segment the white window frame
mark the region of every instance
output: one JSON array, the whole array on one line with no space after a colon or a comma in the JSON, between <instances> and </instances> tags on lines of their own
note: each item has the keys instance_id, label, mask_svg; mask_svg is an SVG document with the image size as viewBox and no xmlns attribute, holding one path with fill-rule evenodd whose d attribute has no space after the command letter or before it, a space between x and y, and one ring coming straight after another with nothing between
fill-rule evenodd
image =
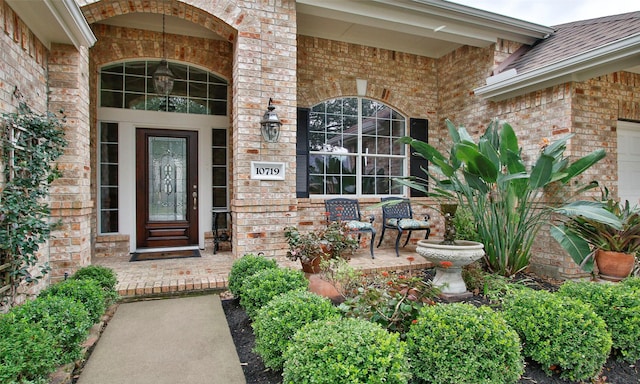
<instances>
[{"instance_id":1,"label":"white window frame","mask_svg":"<svg viewBox=\"0 0 640 384\"><path fill-rule=\"evenodd\" d=\"M382 105L389 108L393 112L401 116L404 121L404 134L400 136L408 135L408 124L409 118L388 104L370 98L354 96L344 96L323 101L311 107L310 114L314 113L313 109L318 105L326 103L327 101L345 99L356 99L358 111L357 116L357 153L344 154L355 159L355 184L356 190L354 194L326 194L312 193L310 188L310 198L317 198L346 197L362 198L367 197L377 198L387 196L406 196L409 189L405 186L401 186L401 191L395 193L390 190L388 194L363 194L363 183L362 162L364 157L371 157L389 159L401 159L402 163L401 169L403 174L398 177L405 177L409 176L409 152L405 144L403 155L396 155L392 154L386 155L367 154L363 153L363 101L368 100ZM307 170L311 178L310 168L312 163L311 157L315 155L335 156L335 152L329 151L317 151L309 148L310 161ZM393 135L393 125L390 126L390 135ZM391 140L397 140L398 137L390 136ZM309 138L311 138L311 125L309 128ZM391 176L392 179L399 176Z\"/></svg>"}]
</instances>

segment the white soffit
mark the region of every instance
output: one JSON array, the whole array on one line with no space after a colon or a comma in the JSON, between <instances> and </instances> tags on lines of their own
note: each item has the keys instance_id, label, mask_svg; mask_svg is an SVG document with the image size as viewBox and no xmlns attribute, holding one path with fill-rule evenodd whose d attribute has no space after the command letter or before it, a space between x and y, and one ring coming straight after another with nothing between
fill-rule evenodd
<instances>
[{"instance_id":1,"label":"white soffit","mask_svg":"<svg viewBox=\"0 0 640 384\"><path fill-rule=\"evenodd\" d=\"M583 81L617 71L626 71L640 73L640 34L636 34L626 38L534 70L518 74L513 71L508 75L503 76L499 75L487 79L487 85L474 89L475 94L493 101L498 101L539 90L556 85L574 81Z\"/></svg>"},{"instance_id":2,"label":"white soffit","mask_svg":"<svg viewBox=\"0 0 640 384\"><path fill-rule=\"evenodd\" d=\"M34 34L48 49L52 43L73 44L76 48L83 47L91 47L97 41L80 9L74 0L5 0L7 3Z\"/></svg>"},{"instance_id":3,"label":"white soffit","mask_svg":"<svg viewBox=\"0 0 640 384\"><path fill-rule=\"evenodd\" d=\"M349 0L297 0L298 34L412 53L435 58L440 57L462 45L485 47L496 42L500 38L530 44L552 32L551 28L439 0L369 0L365 1Z\"/></svg>"}]
</instances>

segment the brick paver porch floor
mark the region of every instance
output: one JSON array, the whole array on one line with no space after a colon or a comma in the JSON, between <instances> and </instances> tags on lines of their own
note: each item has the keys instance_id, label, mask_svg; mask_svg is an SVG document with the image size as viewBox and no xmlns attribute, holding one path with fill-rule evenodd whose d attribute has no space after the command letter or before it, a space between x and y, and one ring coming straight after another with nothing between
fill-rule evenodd
<instances>
[{"instance_id":1,"label":"brick paver porch floor","mask_svg":"<svg viewBox=\"0 0 640 384\"><path fill-rule=\"evenodd\" d=\"M116 272L118 279L117 291L124 298L130 298L157 295L182 294L195 291L226 291L228 274L234 260L232 252L222 251L214 255L210 249L200 251L202 257L164 260L129 262L129 257L113 258L95 258L92 263L111 268ZM396 257L394 248L390 246L375 249L375 259L371 259L368 248L358 250L352 257L350 263L354 268L368 272L379 270L406 270L410 268L419 269L431 266L426 260L415 252L415 245L410 244L400 250L400 257ZM299 261L293 262L285 258L277 259L279 266L301 269ZM407 256L414 256L415 260L409 263Z\"/></svg>"}]
</instances>

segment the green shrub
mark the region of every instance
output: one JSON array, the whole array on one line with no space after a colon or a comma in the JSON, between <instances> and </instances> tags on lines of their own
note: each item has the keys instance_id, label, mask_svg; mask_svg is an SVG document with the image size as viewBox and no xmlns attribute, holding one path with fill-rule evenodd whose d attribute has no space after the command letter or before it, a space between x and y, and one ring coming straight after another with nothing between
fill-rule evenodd
<instances>
[{"instance_id":1,"label":"green shrub","mask_svg":"<svg viewBox=\"0 0 640 384\"><path fill-rule=\"evenodd\" d=\"M264 306L273 298L279 294L298 289L308 289L308 281L300 270L294 270L286 268L272 268L259 271L250 276L246 277L241 289L242 293L240 301L241 306L245 309L249 317L252 319L256 316L258 309Z\"/></svg>"},{"instance_id":2,"label":"green shrub","mask_svg":"<svg viewBox=\"0 0 640 384\"><path fill-rule=\"evenodd\" d=\"M259 271L266 269L274 269L278 267L275 260L265 258L264 256L258 256L251 254L246 254L239 259L235 260L231 268L228 278L228 290L237 297L241 297L241 287L246 277L250 276Z\"/></svg>"},{"instance_id":3,"label":"green shrub","mask_svg":"<svg viewBox=\"0 0 640 384\"><path fill-rule=\"evenodd\" d=\"M628 278L623 280L620 284L635 292L640 292L640 277L630 277Z\"/></svg>"},{"instance_id":4,"label":"green shrub","mask_svg":"<svg viewBox=\"0 0 640 384\"><path fill-rule=\"evenodd\" d=\"M13 309L16 320L37 324L54 336L57 341L50 346L59 354L57 361L61 364L65 364L74 361L80 357L82 352L81 345L85 340L92 324L89 318L89 314L84 305L69 298L52 296L48 297L39 297Z\"/></svg>"},{"instance_id":5,"label":"green shrub","mask_svg":"<svg viewBox=\"0 0 640 384\"><path fill-rule=\"evenodd\" d=\"M79 269L71 277L71 279L80 280L92 279L99 283L99 284L105 292L105 297L107 301L107 306L116 302L119 296L116 290L117 281L117 277L115 273L112 269L103 266L95 265L91 265Z\"/></svg>"},{"instance_id":6,"label":"green shrub","mask_svg":"<svg viewBox=\"0 0 640 384\"><path fill-rule=\"evenodd\" d=\"M591 305L595 311L605 322L612 337L614 351L627 361L633 363L640 359L640 295L624 285L618 284L601 284L593 282L565 282L560 288L558 292L562 296L575 298Z\"/></svg>"},{"instance_id":7,"label":"green shrub","mask_svg":"<svg viewBox=\"0 0 640 384\"><path fill-rule=\"evenodd\" d=\"M398 333L389 333L379 325L364 320L349 318L318 320L303 327L295 334L290 346L285 353L285 360L283 374L283 384L311 383L322 384L374 384L383 383L387 384L406 383L410 376L405 343L400 340Z\"/></svg>"},{"instance_id":8,"label":"green shrub","mask_svg":"<svg viewBox=\"0 0 640 384\"><path fill-rule=\"evenodd\" d=\"M51 346L56 344L55 336L37 324L28 322L24 320L18 321L12 312L0 316L0 383L48 383L47 375L55 370L57 366L57 359L56 350Z\"/></svg>"},{"instance_id":9,"label":"green shrub","mask_svg":"<svg viewBox=\"0 0 640 384\"><path fill-rule=\"evenodd\" d=\"M505 319L518 333L523 343L523 354L540 364L543 370L549 375L558 370L561 378L572 380L587 380L593 377L599 372L609 355L612 343L610 334L604 321L594 312L590 306L579 301L543 291L528 289L514 292L505 298L503 305Z\"/></svg>"},{"instance_id":10,"label":"green shrub","mask_svg":"<svg viewBox=\"0 0 640 384\"><path fill-rule=\"evenodd\" d=\"M505 321L501 315L486 307L477 308L469 304L454 303L423 307L417 320L412 326L407 336L408 352L414 376L430 383L456 383L460 384L491 383L517 383L524 370L524 364L521 352L521 344L517 334Z\"/></svg>"},{"instance_id":11,"label":"green shrub","mask_svg":"<svg viewBox=\"0 0 640 384\"><path fill-rule=\"evenodd\" d=\"M70 279L50 286L41 292L40 297L45 297L56 296L70 298L83 304L89 314L89 318L92 323L97 323L106 310L105 294L99 283L93 280L74 280Z\"/></svg>"},{"instance_id":12,"label":"green shrub","mask_svg":"<svg viewBox=\"0 0 640 384\"><path fill-rule=\"evenodd\" d=\"M254 330L255 338L255 352L260 355L266 367L276 370L282 370L284 362L283 354L287 349L295 333L303 326L314 321L338 316L338 311L332 304L330 300L310 292L301 290L287 292L275 297L262 308L258 310L256 317L252 325Z\"/></svg>"}]
</instances>

